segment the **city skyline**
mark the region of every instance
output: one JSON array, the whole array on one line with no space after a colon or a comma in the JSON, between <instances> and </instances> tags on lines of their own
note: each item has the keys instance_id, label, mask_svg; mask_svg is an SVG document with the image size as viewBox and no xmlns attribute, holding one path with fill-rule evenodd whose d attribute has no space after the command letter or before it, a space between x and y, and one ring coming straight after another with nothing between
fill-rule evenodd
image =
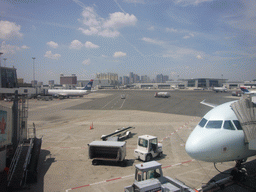
<instances>
[{"instance_id":1,"label":"city skyline","mask_svg":"<svg viewBox=\"0 0 256 192\"><path fill-rule=\"evenodd\" d=\"M256 80L255 74L256 68L255 42L256 38L256 11L256 2L252 1L232 0L223 1L213 0L163 0L159 1L149 0L115 0L111 1L93 0L65 0L61 2L53 1L26 1L0 1L0 39L1 65L17 68L17 74L19 78L24 78L25 82L30 82L34 79L38 81L47 82L51 79L59 83L59 74L76 74L79 79L93 79L98 72L106 73L111 71L121 76L128 76L130 71L153 78L158 74L166 74L172 79L180 78L184 79L195 78L224 78L233 81Z\"/></svg>"}]
</instances>

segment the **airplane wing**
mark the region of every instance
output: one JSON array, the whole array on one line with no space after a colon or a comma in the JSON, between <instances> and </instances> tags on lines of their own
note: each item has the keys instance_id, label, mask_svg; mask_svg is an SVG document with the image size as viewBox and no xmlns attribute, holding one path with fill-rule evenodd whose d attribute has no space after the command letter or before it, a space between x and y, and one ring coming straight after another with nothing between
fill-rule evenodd
<instances>
[{"instance_id":1,"label":"airplane wing","mask_svg":"<svg viewBox=\"0 0 256 192\"><path fill-rule=\"evenodd\" d=\"M218 106L218 105L210 103L205 102L205 100L201 101L200 103L213 108L217 106Z\"/></svg>"}]
</instances>

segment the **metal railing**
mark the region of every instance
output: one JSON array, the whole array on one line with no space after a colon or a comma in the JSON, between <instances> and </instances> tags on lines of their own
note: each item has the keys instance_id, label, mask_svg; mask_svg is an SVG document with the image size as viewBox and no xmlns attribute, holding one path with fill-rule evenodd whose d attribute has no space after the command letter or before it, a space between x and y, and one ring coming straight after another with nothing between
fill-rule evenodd
<instances>
[{"instance_id":1,"label":"metal railing","mask_svg":"<svg viewBox=\"0 0 256 192\"><path fill-rule=\"evenodd\" d=\"M28 149L24 165L23 166L23 174L22 178L26 177L25 178L25 182L26 184L27 172L27 167L30 162L31 156L31 152L33 148L34 143L34 139L32 137L30 140L29 149ZM23 178L20 183L21 186L22 182Z\"/></svg>"},{"instance_id":2,"label":"metal railing","mask_svg":"<svg viewBox=\"0 0 256 192\"><path fill-rule=\"evenodd\" d=\"M24 144L24 142L20 143L16 150L11 163L7 179L8 181L8 186L9 186L13 176L15 170L20 157L21 152Z\"/></svg>"}]
</instances>

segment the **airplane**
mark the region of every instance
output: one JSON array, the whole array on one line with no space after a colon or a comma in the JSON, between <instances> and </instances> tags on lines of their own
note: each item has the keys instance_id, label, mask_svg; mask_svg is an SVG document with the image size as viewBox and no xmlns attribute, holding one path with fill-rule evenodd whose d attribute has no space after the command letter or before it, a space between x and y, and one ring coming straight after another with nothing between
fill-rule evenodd
<instances>
[{"instance_id":1,"label":"airplane","mask_svg":"<svg viewBox=\"0 0 256 192\"><path fill-rule=\"evenodd\" d=\"M245 94L256 94L256 91L250 91L245 87L240 87L241 91Z\"/></svg>"},{"instance_id":2,"label":"airplane","mask_svg":"<svg viewBox=\"0 0 256 192\"><path fill-rule=\"evenodd\" d=\"M71 96L78 96L83 97L83 95L86 95L90 93L91 92L91 88L93 83L93 80L90 80L90 81L84 88L80 90L68 89L48 89L48 94L51 95L52 95L59 98L69 98Z\"/></svg>"},{"instance_id":3,"label":"airplane","mask_svg":"<svg viewBox=\"0 0 256 192\"><path fill-rule=\"evenodd\" d=\"M217 106L213 104L207 103L204 100L200 103L214 108L207 113L206 113L199 123L191 133L188 138L185 145L185 149L188 155L197 160L216 163L221 162L236 161L236 165L234 171L239 174L243 170L242 163L246 161L248 157L256 155L256 150L249 149L249 144L245 142L245 134L243 130L239 120L235 113L231 107L231 104L235 103L237 100L233 101L227 102Z\"/></svg>"},{"instance_id":4,"label":"airplane","mask_svg":"<svg viewBox=\"0 0 256 192\"><path fill-rule=\"evenodd\" d=\"M213 87L213 91L218 92L226 92L227 90L228 89L224 86L222 87Z\"/></svg>"}]
</instances>

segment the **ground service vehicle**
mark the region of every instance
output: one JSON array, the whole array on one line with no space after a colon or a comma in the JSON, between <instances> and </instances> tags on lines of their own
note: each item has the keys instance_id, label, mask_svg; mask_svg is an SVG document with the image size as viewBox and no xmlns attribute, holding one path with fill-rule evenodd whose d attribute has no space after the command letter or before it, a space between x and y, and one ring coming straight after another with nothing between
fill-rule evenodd
<instances>
[{"instance_id":1,"label":"ground service vehicle","mask_svg":"<svg viewBox=\"0 0 256 192\"><path fill-rule=\"evenodd\" d=\"M167 176L163 176L162 167L161 169L161 164L155 161L135 165L135 180L133 184L124 188L124 192L155 192L159 191L166 192L190 192L194 191L194 190L185 185L179 181L178 181Z\"/></svg>"},{"instance_id":2,"label":"ground service vehicle","mask_svg":"<svg viewBox=\"0 0 256 192\"><path fill-rule=\"evenodd\" d=\"M92 159L93 159L92 164L95 165L101 162L102 161L110 161L120 163L124 166L126 162L125 160L126 152L126 142L114 141L94 141L89 144L88 145L89 158Z\"/></svg>"},{"instance_id":3,"label":"ground service vehicle","mask_svg":"<svg viewBox=\"0 0 256 192\"><path fill-rule=\"evenodd\" d=\"M107 135L102 135L101 138L103 141L118 141L123 140L127 138L131 137L132 133L129 131L127 130L132 129L136 128L134 127L130 127L124 128L125 127L118 129L114 132Z\"/></svg>"},{"instance_id":4,"label":"ground service vehicle","mask_svg":"<svg viewBox=\"0 0 256 192\"><path fill-rule=\"evenodd\" d=\"M166 98L170 97L170 93L168 92L155 92L154 96L157 97L161 97Z\"/></svg>"},{"instance_id":5,"label":"ground service vehicle","mask_svg":"<svg viewBox=\"0 0 256 192\"><path fill-rule=\"evenodd\" d=\"M134 154L135 158L140 159L144 161L149 161L157 156L161 156L163 152L162 149L162 144L160 143L158 143L157 137L148 135L143 135L138 137L137 147L138 148L134 150Z\"/></svg>"}]
</instances>

